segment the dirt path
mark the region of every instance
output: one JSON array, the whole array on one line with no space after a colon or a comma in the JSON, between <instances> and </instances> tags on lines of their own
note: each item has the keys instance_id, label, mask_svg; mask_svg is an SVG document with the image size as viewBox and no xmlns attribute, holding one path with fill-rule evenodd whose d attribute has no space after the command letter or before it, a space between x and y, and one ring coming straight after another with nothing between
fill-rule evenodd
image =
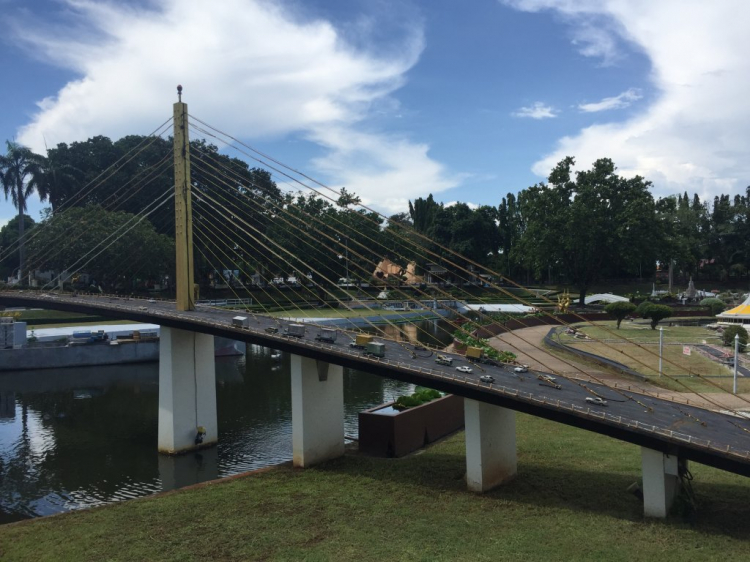
<instances>
[{"instance_id":1,"label":"dirt path","mask_svg":"<svg viewBox=\"0 0 750 562\"><path fill-rule=\"evenodd\" d=\"M694 393L682 393L663 389L647 382L635 381L602 369L594 365L578 360L573 354L562 357L553 354L543 345L543 340L550 329L549 325L521 329L506 333L490 339L489 343L496 349L510 351L516 354L518 363L529 365L530 369L553 373L565 377L602 383L608 386L623 388L669 400L686 401L697 406L715 410L750 410L750 393L736 396L725 393L705 393L701 396Z\"/></svg>"}]
</instances>

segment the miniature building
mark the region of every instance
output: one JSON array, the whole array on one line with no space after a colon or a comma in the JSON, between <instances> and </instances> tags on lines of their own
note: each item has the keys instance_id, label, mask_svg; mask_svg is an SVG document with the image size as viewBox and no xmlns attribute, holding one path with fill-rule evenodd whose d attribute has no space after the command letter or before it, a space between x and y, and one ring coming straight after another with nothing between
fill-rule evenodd
<instances>
[{"instance_id":1,"label":"miniature building","mask_svg":"<svg viewBox=\"0 0 750 562\"><path fill-rule=\"evenodd\" d=\"M736 307L727 311L720 313L717 317L719 323L750 325L750 296L749 294L743 303Z\"/></svg>"},{"instance_id":2,"label":"miniature building","mask_svg":"<svg viewBox=\"0 0 750 562\"><path fill-rule=\"evenodd\" d=\"M418 284L422 282L422 278L416 275L416 266L415 262L410 262L406 268L394 263L386 257L377 265L373 275L374 280L387 281L389 277L404 279L406 284Z\"/></svg>"}]
</instances>

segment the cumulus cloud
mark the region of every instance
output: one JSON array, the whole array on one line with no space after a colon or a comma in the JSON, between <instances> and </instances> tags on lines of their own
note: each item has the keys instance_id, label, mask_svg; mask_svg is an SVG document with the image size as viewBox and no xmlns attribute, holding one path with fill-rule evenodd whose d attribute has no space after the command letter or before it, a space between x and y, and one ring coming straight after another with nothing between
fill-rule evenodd
<instances>
[{"instance_id":1,"label":"cumulus cloud","mask_svg":"<svg viewBox=\"0 0 750 562\"><path fill-rule=\"evenodd\" d=\"M597 112L615 109L621 109L630 106L632 102L642 98L642 96L639 90L632 88L622 93L617 96L605 98L598 102L583 104L579 104L578 107L582 112Z\"/></svg>"},{"instance_id":2,"label":"cumulus cloud","mask_svg":"<svg viewBox=\"0 0 750 562\"><path fill-rule=\"evenodd\" d=\"M750 4L742 1L708 2L701 0L574 0L503 0L507 4L526 11L551 10L584 35L592 19L605 21L609 44L620 56L631 50L641 51L649 58L652 66L649 76L656 94L652 103L637 115L622 122L600 123L559 140L553 152L534 164L533 171L542 176L548 175L553 165L567 155L576 156L579 167L587 167L599 157L612 157L623 175L639 174L655 182L655 195L665 195L686 190L708 198L720 193L738 193L750 182L750 138L746 133L750 126L750 104L746 102L750 84L750 57L746 56L746 22L750 17ZM603 45L600 34L588 36L589 44Z\"/></svg>"},{"instance_id":3,"label":"cumulus cloud","mask_svg":"<svg viewBox=\"0 0 750 562\"><path fill-rule=\"evenodd\" d=\"M457 186L465 176L448 173L444 166L428 157L428 146L392 136L366 134L344 128L326 127L315 130L311 135L312 139L319 144L330 149L327 155L314 160L312 164L329 175L340 178L347 191L355 191L362 199L362 203L369 206L374 204L390 213L407 210L409 199L433 193L437 193Z\"/></svg>"},{"instance_id":4,"label":"cumulus cloud","mask_svg":"<svg viewBox=\"0 0 750 562\"><path fill-rule=\"evenodd\" d=\"M403 183L414 178L434 179L433 192L455 185L441 165L427 156L427 147L404 138L398 141L403 152L387 149L385 136L360 131L372 108L398 107L389 96L405 82L405 74L417 61L424 46L421 27L408 28L389 52L346 41L346 36L327 21L306 17L284 5L260 0L223 0L217 3L194 0L154 0L139 6L89 0L63 0L76 19L64 25L41 26L38 20L16 23L15 34L34 54L80 75L54 95L41 101L33 120L19 131L19 141L37 151L44 150L44 144L82 140L101 133L116 139L127 134L146 134L169 116L176 85L181 82L191 112L210 124L245 139L275 139L294 134L319 141L331 152L319 161L332 176L326 179L374 201L386 179L403 200L426 193L417 190L426 185ZM347 171L349 147L330 140L347 135L358 140L358 159L371 175Z\"/></svg>"},{"instance_id":5,"label":"cumulus cloud","mask_svg":"<svg viewBox=\"0 0 750 562\"><path fill-rule=\"evenodd\" d=\"M516 117L537 119L537 120L557 117L554 108L541 102L536 102L530 106L524 106L511 114Z\"/></svg>"}]
</instances>

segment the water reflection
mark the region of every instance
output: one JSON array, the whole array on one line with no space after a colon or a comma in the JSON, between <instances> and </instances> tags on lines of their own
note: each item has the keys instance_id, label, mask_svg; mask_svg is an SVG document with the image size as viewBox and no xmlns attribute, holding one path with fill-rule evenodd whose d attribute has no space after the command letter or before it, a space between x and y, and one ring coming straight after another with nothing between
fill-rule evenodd
<instances>
[{"instance_id":1,"label":"water reflection","mask_svg":"<svg viewBox=\"0 0 750 562\"><path fill-rule=\"evenodd\" d=\"M128 499L291 460L291 399L289 354L281 354L280 360L274 359L270 349L248 344L246 357L216 359L219 445L214 448L174 458L157 455L158 394L158 364L148 364L0 373L0 523ZM356 436L358 412L411 391L413 386L344 368L345 433ZM404 339L414 338L420 341L445 335L436 322L422 322L420 328L399 326Z\"/></svg>"}]
</instances>

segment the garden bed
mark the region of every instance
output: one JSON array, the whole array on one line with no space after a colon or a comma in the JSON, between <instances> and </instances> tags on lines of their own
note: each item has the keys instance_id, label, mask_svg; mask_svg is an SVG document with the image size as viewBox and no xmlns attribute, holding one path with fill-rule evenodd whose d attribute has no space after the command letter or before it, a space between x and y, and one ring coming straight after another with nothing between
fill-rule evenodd
<instances>
[{"instance_id":1,"label":"garden bed","mask_svg":"<svg viewBox=\"0 0 750 562\"><path fill-rule=\"evenodd\" d=\"M411 408L399 412L392 407L394 403L384 404L359 413L359 451L369 455L383 457L402 457L420 448L462 428L464 424L464 398L457 396L449 395L442 398Z\"/></svg>"}]
</instances>

